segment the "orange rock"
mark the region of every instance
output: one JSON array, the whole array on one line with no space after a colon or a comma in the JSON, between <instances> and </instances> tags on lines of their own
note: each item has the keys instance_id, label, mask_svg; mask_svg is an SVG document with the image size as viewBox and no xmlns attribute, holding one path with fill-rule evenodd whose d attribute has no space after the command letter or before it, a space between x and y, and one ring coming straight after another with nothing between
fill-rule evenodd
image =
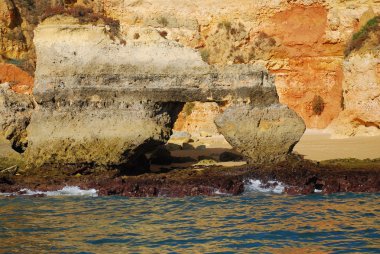
<instances>
[{"instance_id":1,"label":"orange rock","mask_svg":"<svg viewBox=\"0 0 380 254\"><path fill-rule=\"evenodd\" d=\"M342 86L342 72L341 61L328 58L299 58L289 60L289 66L290 70L277 70L273 71L276 76L276 86L281 102L287 105L298 113L305 121L308 128L324 128L328 126L334 118L336 118L341 110ZM313 111L313 100L315 96L321 96L324 102L324 110L320 115Z\"/></svg>"},{"instance_id":2,"label":"orange rock","mask_svg":"<svg viewBox=\"0 0 380 254\"><path fill-rule=\"evenodd\" d=\"M185 131L191 134L198 134L202 131L206 132L210 134L215 135L219 133L214 122L216 116L220 114L223 109L215 102L208 102L204 103L198 102L193 102L191 103L187 103L182 111L179 115L173 129L179 131Z\"/></svg>"},{"instance_id":3,"label":"orange rock","mask_svg":"<svg viewBox=\"0 0 380 254\"><path fill-rule=\"evenodd\" d=\"M278 13L273 16L264 32L276 40L277 47L273 49L273 55L268 65L269 70L276 75L276 85L280 98L281 102L286 104L302 116L308 128L326 128L334 118L336 118L341 110L342 86L342 53L345 46L341 43L325 43L324 35L328 29L327 18L328 13L325 7L316 5L307 7L301 5L297 5L289 9ZM320 96L324 102L324 111L320 114L316 114L313 110L312 100L316 96ZM284 64L278 66L277 62L283 62Z\"/></svg>"},{"instance_id":4,"label":"orange rock","mask_svg":"<svg viewBox=\"0 0 380 254\"><path fill-rule=\"evenodd\" d=\"M328 13L325 7L321 6L311 6L307 7L302 5L295 5L295 6L287 10L277 13L269 20L264 32L270 36L276 38L277 43L279 46L276 50L275 57L278 58L311 57L313 56L318 57L335 55L336 56L341 56L345 46L345 43L326 43L324 36L329 28L327 21L327 15Z\"/></svg>"},{"instance_id":5,"label":"orange rock","mask_svg":"<svg viewBox=\"0 0 380 254\"><path fill-rule=\"evenodd\" d=\"M33 89L34 79L34 78L24 71L14 65L0 63L0 83L4 83L6 82L10 83L11 87L12 90L18 93L25 94L31 94Z\"/></svg>"}]
</instances>

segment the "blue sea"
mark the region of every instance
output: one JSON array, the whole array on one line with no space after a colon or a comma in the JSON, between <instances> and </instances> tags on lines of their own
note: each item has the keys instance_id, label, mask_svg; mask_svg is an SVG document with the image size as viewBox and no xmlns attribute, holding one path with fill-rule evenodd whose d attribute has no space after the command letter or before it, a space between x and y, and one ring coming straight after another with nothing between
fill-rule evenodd
<instances>
[{"instance_id":1,"label":"blue sea","mask_svg":"<svg viewBox=\"0 0 380 254\"><path fill-rule=\"evenodd\" d=\"M281 194L252 191L240 196L194 197L182 198L143 198L97 197L89 192L84 196L14 197L0 197L0 253L293 253L380 253L380 194L347 194L295 196Z\"/></svg>"}]
</instances>

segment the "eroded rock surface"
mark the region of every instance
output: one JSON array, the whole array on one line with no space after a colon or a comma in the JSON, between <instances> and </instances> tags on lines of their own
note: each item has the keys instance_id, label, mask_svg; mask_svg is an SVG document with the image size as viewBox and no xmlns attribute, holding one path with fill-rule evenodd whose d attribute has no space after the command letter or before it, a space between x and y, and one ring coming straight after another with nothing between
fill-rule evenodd
<instances>
[{"instance_id":1,"label":"eroded rock surface","mask_svg":"<svg viewBox=\"0 0 380 254\"><path fill-rule=\"evenodd\" d=\"M250 65L238 65L222 67L210 66L205 63L198 52L175 42L170 42L160 37L151 36L143 41L128 41L124 42L112 40L105 32L106 26L80 25L73 18L56 17L46 21L36 29L35 38L37 57L37 68L34 95L39 107L34 111L28 128L29 142L28 156L29 162L39 165L52 163L81 164L125 165L168 140L174 121L185 102L212 102L250 105L246 109L262 108L265 114L258 114L257 119L265 118L266 113L277 115L270 120L279 121L281 113L292 114L290 110L285 107L278 113L279 101L272 77L263 69ZM279 155L263 147L266 143L260 143L255 148L259 150L263 148L261 155L246 154L252 161L259 162L277 160ZM278 144L287 151L301 136L305 125L301 120L290 123L293 129L294 125L300 128L294 132L294 140ZM271 136L282 135L281 127L290 125L286 120L272 127ZM247 149L239 143L233 142L237 149ZM282 139L273 139L273 147ZM295 114L291 116L298 120Z\"/></svg>"},{"instance_id":2,"label":"eroded rock surface","mask_svg":"<svg viewBox=\"0 0 380 254\"><path fill-rule=\"evenodd\" d=\"M23 152L26 148L28 143L26 129L30 121L31 114L34 108L33 100L31 96L22 94L18 94L11 90L8 83L0 84L0 136L10 140L12 147L19 152Z\"/></svg>"},{"instance_id":3,"label":"eroded rock surface","mask_svg":"<svg viewBox=\"0 0 380 254\"><path fill-rule=\"evenodd\" d=\"M132 38L141 28L150 27L167 34L166 38L199 50L204 58L211 64L263 63L276 78L275 82L281 102L297 112L304 120L308 128L325 128L339 115L341 109L344 51L352 36L370 19L380 11L380 2L371 0L353 1L319 0L275 1L271 0L253 1L246 0L226 1L203 0L199 1L174 1L166 0L146 1L124 0L126 1L103 0L105 13L121 21L122 30ZM325 104L323 112L314 113L312 105L314 96L320 96ZM190 117L188 123L193 119L196 126L198 119Z\"/></svg>"},{"instance_id":4,"label":"eroded rock surface","mask_svg":"<svg viewBox=\"0 0 380 254\"><path fill-rule=\"evenodd\" d=\"M144 41L147 37L176 42L201 52L203 58L211 64L262 63L276 77L275 82L281 102L297 112L304 120L308 128L326 128L341 112L342 89L344 53L354 33L358 31L372 18L380 13L380 2L372 0L354 1L319 0L299 0L295 1L279 0L252 1L248 0L224 1L207 0L197 1L180 0L176 1L166 0L145 1L127 0L95 0L91 1L81 0L72 1L50 0L3 0L0 4L0 61L26 69L33 75L35 68L36 56L33 41L34 29L46 14L54 12L54 8L65 6L69 9L81 6L88 7L98 14L108 16L120 21L121 32L127 37L128 41ZM215 106L210 106L208 113L204 112L205 107L199 107L199 113L195 112L189 119L183 119L188 129L197 128L190 126L199 124L196 114L209 114L212 119ZM313 100L317 96L321 97L324 102L323 112L313 112ZM215 128L210 120L207 124Z\"/></svg>"},{"instance_id":5,"label":"eroded rock surface","mask_svg":"<svg viewBox=\"0 0 380 254\"><path fill-rule=\"evenodd\" d=\"M344 63L344 81L343 85L344 109L328 128L333 135L338 138L350 136L367 136L380 135L380 53L379 49L374 51L361 54L353 54L346 59Z\"/></svg>"},{"instance_id":6,"label":"eroded rock surface","mask_svg":"<svg viewBox=\"0 0 380 254\"><path fill-rule=\"evenodd\" d=\"M299 140L305 130L305 126L303 120L294 112L287 107L279 104L273 104L268 107L253 107L249 105L238 105L230 107L221 115L216 118L215 122L219 131L234 148L243 155L252 163L259 163L279 161L284 159L292 150L295 145Z\"/></svg>"}]
</instances>

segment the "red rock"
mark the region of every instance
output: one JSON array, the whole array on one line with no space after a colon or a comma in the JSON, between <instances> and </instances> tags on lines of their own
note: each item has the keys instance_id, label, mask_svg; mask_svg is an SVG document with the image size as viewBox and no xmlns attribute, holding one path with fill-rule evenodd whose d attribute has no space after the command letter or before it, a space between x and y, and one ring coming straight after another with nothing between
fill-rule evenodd
<instances>
[{"instance_id":1,"label":"red rock","mask_svg":"<svg viewBox=\"0 0 380 254\"><path fill-rule=\"evenodd\" d=\"M18 93L27 94L31 94L33 89L34 79L34 78L24 71L14 65L0 63L0 83L4 83L6 82L10 83L11 87L12 90Z\"/></svg>"}]
</instances>

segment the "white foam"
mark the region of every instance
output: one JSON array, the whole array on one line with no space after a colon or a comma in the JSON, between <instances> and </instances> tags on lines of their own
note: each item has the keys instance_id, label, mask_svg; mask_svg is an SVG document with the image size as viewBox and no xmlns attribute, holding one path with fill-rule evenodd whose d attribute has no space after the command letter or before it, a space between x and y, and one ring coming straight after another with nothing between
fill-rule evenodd
<instances>
[{"instance_id":1,"label":"white foam","mask_svg":"<svg viewBox=\"0 0 380 254\"><path fill-rule=\"evenodd\" d=\"M216 195L226 196L230 196L230 194L228 193L222 192L219 190L217 190L213 193Z\"/></svg>"},{"instance_id":2,"label":"white foam","mask_svg":"<svg viewBox=\"0 0 380 254\"><path fill-rule=\"evenodd\" d=\"M98 197L97 192L95 189L83 190L76 186L66 186L60 190L54 191L45 191L47 192L41 191L34 191L27 189L22 189L18 192L14 193L0 193L0 195L4 196L19 195L23 195L27 196L36 195L57 196L85 196Z\"/></svg>"},{"instance_id":3,"label":"white foam","mask_svg":"<svg viewBox=\"0 0 380 254\"><path fill-rule=\"evenodd\" d=\"M283 183L276 181L268 181L267 184L262 183L262 182L263 181L250 179L246 185L245 186L245 192L254 192L271 193L275 193L280 194L284 192L285 186Z\"/></svg>"},{"instance_id":4,"label":"white foam","mask_svg":"<svg viewBox=\"0 0 380 254\"><path fill-rule=\"evenodd\" d=\"M321 193L323 191L321 190L316 189L315 188L314 193Z\"/></svg>"}]
</instances>

